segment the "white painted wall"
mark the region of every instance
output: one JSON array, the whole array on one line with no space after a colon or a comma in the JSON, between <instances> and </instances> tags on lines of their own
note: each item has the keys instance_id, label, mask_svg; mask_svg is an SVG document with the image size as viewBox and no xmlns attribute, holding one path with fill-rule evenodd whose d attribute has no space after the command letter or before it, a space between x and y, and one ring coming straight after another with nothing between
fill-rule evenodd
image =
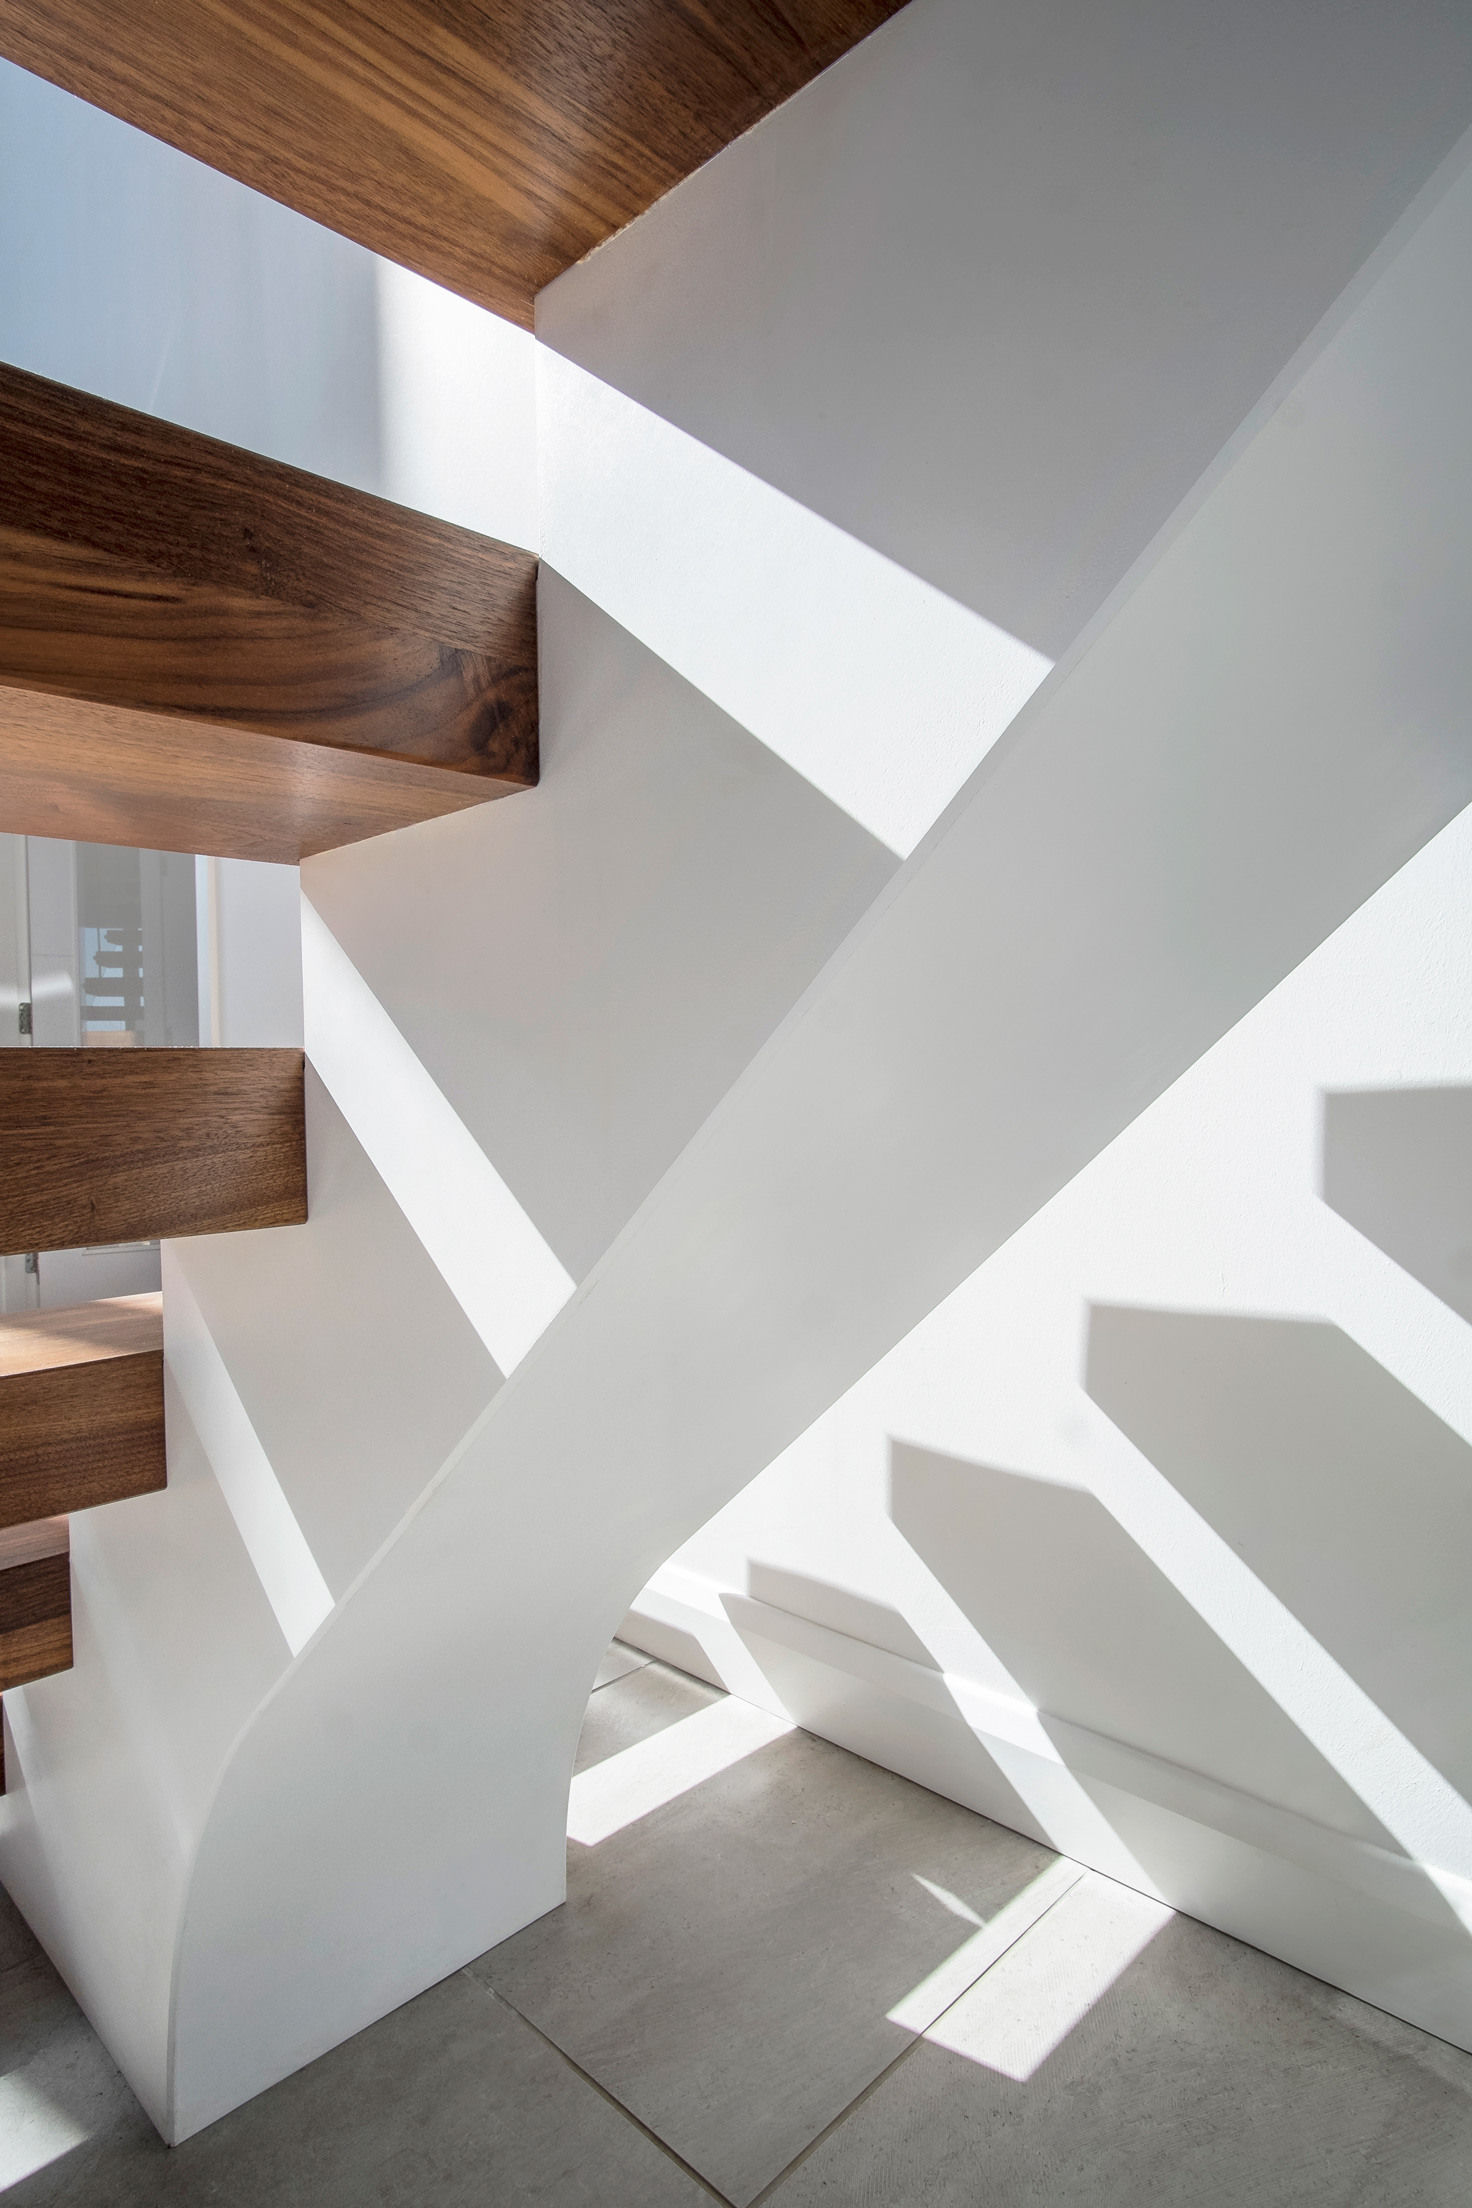
<instances>
[{"instance_id":1,"label":"white painted wall","mask_svg":"<svg viewBox=\"0 0 1472 2208\"><path fill-rule=\"evenodd\" d=\"M1236 0L1227 8L1206 0L918 0L538 300L541 343L1051 659L1073 639L1460 133L1472 108L1472 16L1434 0ZM603 470L587 464L584 489L598 495Z\"/></svg>"},{"instance_id":2,"label":"white painted wall","mask_svg":"<svg viewBox=\"0 0 1472 2208\"><path fill-rule=\"evenodd\" d=\"M1461 203L1417 240L1069 661L996 741L1054 647L979 586L956 605L894 565L929 512L939 539L1022 507L955 426L1003 421L1012 385L976 339L989 319L1026 330L1065 445L1086 383L1112 377L1107 343L1069 380L1044 303L1004 281L1038 203L1014 194L1000 246L969 166L977 110L909 98L952 70L979 94L969 14L919 6L684 190L774 159L786 181L781 223L731 259L726 329L778 332L785 257L839 247L846 321L807 331L846 469L872 505L830 510L797 478L625 373L662 310L639 224L554 290L543 402L543 788L308 863L310 1223L173 1248L169 1493L92 1516L75 1545L79 1663L6 1703L21 1786L0 1805L0 1868L165 2132L182 2137L558 1900L567 1776L585 1693L604 1640L645 1577L1472 796L1465 732L1466 388L1472 345L1459 286L1472 215ZM1391 48L1350 22L1309 92L1292 66L1313 10L1262 22L1228 107L1239 139L1193 202L1199 277L1184 339L1164 307L1107 324L1151 406L1089 417L1077 498L1000 562L1071 637L1435 160L1469 101L1458 35L1412 15ZM855 223L867 126L894 107L933 205L954 187L976 202L938 230ZM899 263L927 267L938 381L881 436L867 347L888 361ZM550 1323L506 1349L452 1213L467 1176L425 1181L423 1157L460 1156L498 1244L492 1287L529 1262ZM1106 166L1066 187L1119 192L1110 296L1150 293L1133 167ZM741 404L806 450L818 419L755 357ZM1187 104L1178 147L1166 127L1145 196L1168 229L1204 118ZM1161 103L1190 93L1197 11L1158 26ZM377 1111L385 1074L446 1143L413 1156ZM1266 163L1286 188L1294 255L1244 180ZM1048 564L1104 500L1085 585ZM839 132L846 204L792 150ZM1361 188L1337 154L1370 116L1380 164ZM1036 109L1065 162L1077 99ZM1217 379L1205 369L1241 320L1263 326ZM1041 58L1073 82L1070 18ZM694 260L670 231L668 283L694 283ZM1414 583L1402 618L1387 618L1386 575ZM1103 495L1143 470L1153 505ZM875 179L894 181L892 141L876 133ZM983 754L944 828L923 830Z\"/></svg>"},{"instance_id":3,"label":"white painted wall","mask_svg":"<svg viewBox=\"0 0 1472 2208\"><path fill-rule=\"evenodd\" d=\"M303 1042L302 969L299 871L295 866L202 856L194 860L200 1040L205 1045L232 1047L301 1047Z\"/></svg>"}]
</instances>

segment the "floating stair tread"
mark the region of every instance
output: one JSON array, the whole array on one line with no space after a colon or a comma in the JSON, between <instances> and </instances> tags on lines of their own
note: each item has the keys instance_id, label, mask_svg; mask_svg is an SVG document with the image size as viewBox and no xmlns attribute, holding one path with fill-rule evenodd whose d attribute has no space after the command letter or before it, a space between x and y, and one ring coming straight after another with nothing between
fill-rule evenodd
<instances>
[{"instance_id":1,"label":"floating stair tread","mask_svg":"<svg viewBox=\"0 0 1472 2208\"><path fill-rule=\"evenodd\" d=\"M417 0L229 0L205 8L174 0L126 10L111 0L0 0L0 49L14 61L360 243L530 328L535 292L647 208L897 11L903 0L733 0L718 8L682 0L538 0L537 7Z\"/></svg>"},{"instance_id":2,"label":"floating stair tread","mask_svg":"<svg viewBox=\"0 0 1472 2208\"><path fill-rule=\"evenodd\" d=\"M105 1300L69 1309L14 1315L0 1321L0 1527L24 1530L29 1523L161 1490L167 1483L164 1406L161 1296L156 1293Z\"/></svg>"},{"instance_id":3,"label":"floating stair tread","mask_svg":"<svg viewBox=\"0 0 1472 2208\"><path fill-rule=\"evenodd\" d=\"M532 787L538 779L536 555L0 363L0 762L8 828L24 833L293 863L315 852Z\"/></svg>"},{"instance_id":4,"label":"floating stair tread","mask_svg":"<svg viewBox=\"0 0 1472 2208\"><path fill-rule=\"evenodd\" d=\"M19 1566L58 1556L69 1556L69 1522L65 1514L0 1530L0 1575Z\"/></svg>"},{"instance_id":5,"label":"floating stair tread","mask_svg":"<svg viewBox=\"0 0 1472 2208\"><path fill-rule=\"evenodd\" d=\"M0 1531L0 1693L69 1668L72 1661L70 1594L69 1533L66 1518L53 1518Z\"/></svg>"},{"instance_id":6,"label":"floating stair tread","mask_svg":"<svg viewBox=\"0 0 1472 2208\"><path fill-rule=\"evenodd\" d=\"M298 1224L307 1218L303 1052L290 1049L83 1049L0 1050L0 1138L6 1165L0 1180L0 1251L25 1252Z\"/></svg>"},{"instance_id":7,"label":"floating stair tread","mask_svg":"<svg viewBox=\"0 0 1472 2208\"><path fill-rule=\"evenodd\" d=\"M152 1293L105 1299L69 1308L10 1315L0 1319L0 1385L12 1376L45 1372L98 1361L163 1352L162 1294Z\"/></svg>"},{"instance_id":8,"label":"floating stair tread","mask_svg":"<svg viewBox=\"0 0 1472 2208\"><path fill-rule=\"evenodd\" d=\"M40 691L0 687L0 761L4 771L6 825L12 832L292 864L321 852L513 794L525 785L418 762Z\"/></svg>"}]
</instances>

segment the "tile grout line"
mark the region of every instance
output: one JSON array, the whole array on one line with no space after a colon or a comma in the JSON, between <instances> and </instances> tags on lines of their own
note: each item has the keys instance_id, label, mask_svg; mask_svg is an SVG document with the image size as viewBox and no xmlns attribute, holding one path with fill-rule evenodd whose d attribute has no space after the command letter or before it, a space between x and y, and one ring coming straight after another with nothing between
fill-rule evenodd
<instances>
[{"instance_id":1,"label":"tile grout line","mask_svg":"<svg viewBox=\"0 0 1472 2208\"><path fill-rule=\"evenodd\" d=\"M1079 1883L1077 1879L1064 1888L992 1958L922 2030L915 2032L909 2043L833 2118L767 2185L746 2204L746 2208L764 2208L790 2176L839 2130L896 2070L923 2045L930 2031L981 1983L993 1968L1037 1927ZM1084 1876L1085 1867L1079 1865L1079 1880ZM1071 1860L1059 1854L1055 1861Z\"/></svg>"},{"instance_id":2,"label":"tile grout line","mask_svg":"<svg viewBox=\"0 0 1472 2208\"><path fill-rule=\"evenodd\" d=\"M734 2204L595 2077L500 1991L474 1977L468 1967L461 1971L488 1998L514 2015L565 2064L627 2122L647 2139L722 2208L734 2208Z\"/></svg>"},{"instance_id":3,"label":"tile grout line","mask_svg":"<svg viewBox=\"0 0 1472 2208\"><path fill-rule=\"evenodd\" d=\"M776 2192L877 2090L922 2045L923 2035L917 2034L849 2103L806 2144L748 2204L746 2208L762 2208Z\"/></svg>"}]
</instances>

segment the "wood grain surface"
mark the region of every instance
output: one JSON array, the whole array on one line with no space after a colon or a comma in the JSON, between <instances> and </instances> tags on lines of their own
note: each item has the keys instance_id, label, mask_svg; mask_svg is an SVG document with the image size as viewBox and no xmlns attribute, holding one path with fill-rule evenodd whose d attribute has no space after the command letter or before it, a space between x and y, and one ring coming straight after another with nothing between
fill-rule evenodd
<instances>
[{"instance_id":1,"label":"wood grain surface","mask_svg":"<svg viewBox=\"0 0 1472 2208\"><path fill-rule=\"evenodd\" d=\"M219 766L200 725L476 778L481 802L538 779L534 557L6 367L0 367L0 828L257 857L261 821L288 829L270 855L302 857L309 844L289 828L301 763L282 759L273 788L251 779L252 847L210 826ZM376 781L390 816L339 834L328 805L314 849L465 805L472 793L438 791L418 773ZM36 696L128 712L130 775L120 776L96 717L50 709L39 748L35 723L15 701ZM89 825L103 790L139 799L110 833L97 837ZM182 818L172 834L156 834L146 796L170 794ZM192 723L185 746L167 732L172 720Z\"/></svg>"},{"instance_id":2,"label":"wood grain surface","mask_svg":"<svg viewBox=\"0 0 1472 2208\"><path fill-rule=\"evenodd\" d=\"M247 728L300 741L364 751L526 784L535 780L535 708L500 681L493 660L408 631L382 631L345 617L177 579L84 547L58 543L0 524L0 685Z\"/></svg>"},{"instance_id":3,"label":"wood grain surface","mask_svg":"<svg viewBox=\"0 0 1472 2208\"><path fill-rule=\"evenodd\" d=\"M65 1518L0 1532L0 1692L69 1668L72 1661L69 1540Z\"/></svg>"},{"instance_id":4,"label":"wood grain surface","mask_svg":"<svg viewBox=\"0 0 1472 2208\"><path fill-rule=\"evenodd\" d=\"M0 686L0 828L8 832L292 863L312 854L515 793L521 784L173 716L162 718L135 710Z\"/></svg>"},{"instance_id":5,"label":"wood grain surface","mask_svg":"<svg viewBox=\"0 0 1472 2208\"><path fill-rule=\"evenodd\" d=\"M57 1516L29 1524L0 1531L0 1571L22 1563L69 1554L69 1525L65 1516Z\"/></svg>"},{"instance_id":6,"label":"wood grain surface","mask_svg":"<svg viewBox=\"0 0 1472 2208\"><path fill-rule=\"evenodd\" d=\"M303 1054L286 1049L152 1049L128 1051L35 1048L0 1052L0 1250L7 1252L70 1248L300 1223L307 1217Z\"/></svg>"},{"instance_id":7,"label":"wood grain surface","mask_svg":"<svg viewBox=\"0 0 1472 2208\"><path fill-rule=\"evenodd\" d=\"M135 1295L98 1299L78 1306L7 1314L0 1318L0 1383L19 1375L40 1375L65 1368L163 1352L162 1295L155 1291Z\"/></svg>"},{"instance_id":8,"label":"wood grain surface","mask_svg":"<svg viewBox=\"0 0 1472 2208\"><path fill-rule=\"evenodd\" d=\"M529 590L537 562L529 552L0 363L0 517L13 527L109 553L184 580L350 616L387 630L406 630L511 663L535 665L534 637L527 628Z\"/></svg>"},{"instance_id":9,"label":"wood grain surface","mask_svg":"<svg viewBox=\"0 0 1472 2208\"><path fill-rule=\"evenodd\" d=\"M528 327L537 290L637 215L898 10L901 0L372 0L150 0L148 7L118 7L117 0L0 0L0 50L29 69L364 244Z\"/></svg>"},{"instance_id":10,"label":"wood grain surface","mask_svg":"<svg viewBox=\"0 0 1472 2208\"><path fill-rule=\"evenodd\" d=\"M23 1528L34 1521L158 1490L166 1485L161 1296L151 1295L106 1300L61 1311L18 1314L0 1320L0 1528Z\"/></svg>"}]
</instances>

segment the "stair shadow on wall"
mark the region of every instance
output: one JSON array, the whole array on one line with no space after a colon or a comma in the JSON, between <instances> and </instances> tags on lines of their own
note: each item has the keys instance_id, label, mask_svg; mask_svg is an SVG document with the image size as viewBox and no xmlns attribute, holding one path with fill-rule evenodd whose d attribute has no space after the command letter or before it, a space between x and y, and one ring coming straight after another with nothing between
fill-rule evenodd
<instances>
[{"instance_id":1,"label":"stair shadow on wall","mask_svg":"<svg viewBox=\"0 0 1472 2208\"><path fill-rule=\"evenodd\" d=\"M1466 1320L1472 1321L1472 1088L1436 1087L1328 1093L1323 1100L1322 1195L1330 1207Z\"/></svg>"},{"instance_id":2,"label":"stair shadow on wall","mask_svg":"<svg viewBox=\"0 0 1472 2208\"><path fill-rule=\"evenodd\" d=\"M1340 1329L1321 1322L1095 1307L1090 1314L1087 1390L1099 1406L1465 1800L1472 1795L1472 1738L1465 1687L1472 1663L1472 1609L1465 1562L1472 1551L1472 1449Z\"/></svg>"},{"instance_id":3,"label":"stair shadow on wall","mask_svg":"<svg viewBox=\"0 0 1472 2208\"><path fill-rule=\"evenodd\" d=\"M934 1655L900 1612L833 1582L754 1560L747 1566L748 1597L724 1594L721 1606L779 1703L800 1726L956 1800L1014 1830L1047 1838L1043 1825L994 1758L966 1724ZM913 1668L908 1681L912 1694L896 1701L892 1683L874 1679L865 1655L875 1649ZM854 1644L846 1660L832 1634ZM925 1700L912 1698L917 1670ZM816 1625L818 1637L803 1631Z\"/></svg>"},{"instance_id":4,"label":"stair shadow on wall","mask_svg":"<svg viewBox=\"0 0 1472 2208\"><path fill-rule=\"evenodd\" d=\"M894 1522L1028 1697L1069 1772L1146 1876L1175 1904L1263 1944L1263 1916L1233 1917L1244 1873L1242 1855L1213 1837L1217 1829L1257 1842L1263 1802L1409 1863L1407 1852L1167 1577L1089 1491L893 1442L891 1449L891 1511ZM1468 1935L1429 1878L1411 1872L1405 1896L1416 1914L1400 1919L1397 1955L1380 1958L1384 1966L1436 1968L1451 1933L1460 1944ZM1368 1956L1382 1937L1373 1920L1355 1934ZM1278 1952L1294 1954L1294 1927L1285 1923Z\"/></svg>"}]
</instances>

